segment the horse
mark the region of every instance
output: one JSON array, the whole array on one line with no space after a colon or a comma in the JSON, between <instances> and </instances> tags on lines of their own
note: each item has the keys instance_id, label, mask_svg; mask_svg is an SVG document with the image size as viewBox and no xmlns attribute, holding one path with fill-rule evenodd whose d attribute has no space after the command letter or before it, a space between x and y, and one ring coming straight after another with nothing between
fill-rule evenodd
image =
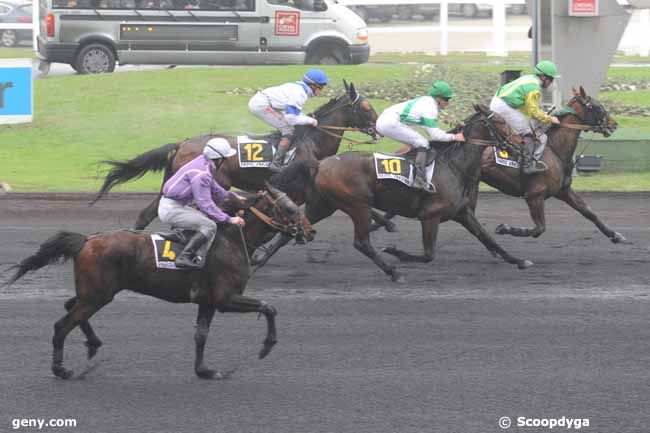
<instances>
[{"instance_id":1,"label":"horse","mask_svg":"<svg viewBox=\"0 0 650 433\"><path fill-rule=\"evenodd\" d=\"M10 285L26 274L61 260L73 259L76 295L64 303L68 313L54 324L52 373L62 379L70 379L74 373L63 365L64 341L69 332L79 325L86 337L87 357L92 358L102 344L89 323L89 319L123 290L130 290L174 303L198 303L197 327L195 335L195 373L201 379L218 379L226 376L205 366L203 354L211 322L216 311L245 313L254 312L265 316L267 323L267 334L259 355L260 359L266 357L277 342L275 319L278 310L265 302L242 295L250 275L249 254L258 246L270 240L277 231L294 238L301 229L302 217L298 207L285 193L267 183L264 191L258 193L254 204L244 213L245 229L231 225L219 230L207 255L204 268L199 270L173 270L156 267L156 252L150 234L125 230L90 235L61 231L43 243L36 253L20 262L15 273L6 284Z\"/></svg>"},{"instance_id":2,"label":"horse","mask_svg":"<svg viewBox=\"0 0 650 433\"><path fill-rule=\"evenodd\" d=\"M318 121L318 127L297 125L294 141L296 148L294 160L319 160L337 153L345 130L359 130L371 136L375 142L378 139L374 127L377 115L370 102L357 92L353 83L348 84L344 81L345 93L334 98L316 110L313 115ZM128 161L107 160L102 162L112 167L106 176L102 186L91 203L95 203L114 186L142 177L146 172L164 170L163 184L182 166L200 154L208 141L216 137L226 138L232 147L237 149L237 137L214 134L208 134L187 139L179 143L171 143L144 153ZM217 181L227 189L234 187L247 191L255 191L261 189L273 172L266 167L240 167L239 156L236 154L224 161L217 174ZM148 206L139 213L134 228L139 231L149 225L157 215L160 196L159 194ZM296 204L303 204L306 194L289 195ZM276 142L280 139L279 132L259 138Z\"/></svg>"},{"instance_id":3,"label":"horse","mask_svg":"<svg viewBox=\"0 0 650 433\"><path fill-rule=\"evenodd\" d=\"M478 112L466 120L462 129L467 139L467 143L437 143L441 147L447 145L440 150L432 180L438 189L433 195L412 188L394 180L377 179L374 153L349 152L327 158L320 162L314 181L313 190L305 203L305 216L313 224L329 216L337 210L341 210L350 216L354 224L354 247L369 258L395 282L405 281L394 266L386 264L370 243L369 235L372 217L383 223L383 218L373 208L420 220L424 254L415 256L391 246L382 250L404 262L431 262L434 258L434 246L440 221L453 220L458 222L481 241L492 254L499 255L510 264L516 264L520 270L534 265L530 261L513 257L497 244L476 219L471 200L478 185L481 155L484 147L493 143L505 146L521 143L521 138L515 135L501 117L483 108L476 107ZM270 256L290 239L283 235L277 242L268 248L264 256L257 259L258 267L264 265Z\"/></svg>"},{"instance_id":4,"label":"horse","mask_svg":"<svg viewBox=\"0 0 650 433\"><path fill-rule=\"evenodd\" d=\"M550 128L548 132L548 143L541 158L548 167L547 171L530 176L521 175L517 169L496 164L494 151L489 148L484 151L481 160L481 180L508 195L525 198L532 218L535 228L512 227L506 224L497 225L496 234L538 238L546 229L544 206L545 200L552 197L562 200L596 225L600 231L614 243L624 243L627 239L606 225L571 187L575 153L579 136L581 131L593 131L608 136L616 130L617 124L600 102L586 94L584 89L581 85L578 91L574 90L572 99L567 103L568 113L561 116L561 123Z\"/></svg>"}]
</instances>

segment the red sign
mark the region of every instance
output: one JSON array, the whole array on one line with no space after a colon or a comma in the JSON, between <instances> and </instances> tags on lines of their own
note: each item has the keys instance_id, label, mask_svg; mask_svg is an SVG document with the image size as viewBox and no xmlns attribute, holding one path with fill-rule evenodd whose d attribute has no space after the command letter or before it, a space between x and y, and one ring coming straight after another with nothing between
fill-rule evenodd
<instances>
[{"instance_id":1,"label":"red sign","mask_svg":"<svg viewBox=\"0 0 650 433\"><path fill-rule=\"evenodd\" d=\"M300 12L288 11L276 11L275 16L275 35L292 36L298 36L300 33Z\"/></svg>"},{"instance_id":2,"label":"red sign","mask_svg":"<svg viewBox=\"0 0 650 433\"><path fill-rule=\"evenodd\" d=\"M574 16L596 16L598 13L598 0L569 0L569 15Z\"/></svg>"}]
</instances>

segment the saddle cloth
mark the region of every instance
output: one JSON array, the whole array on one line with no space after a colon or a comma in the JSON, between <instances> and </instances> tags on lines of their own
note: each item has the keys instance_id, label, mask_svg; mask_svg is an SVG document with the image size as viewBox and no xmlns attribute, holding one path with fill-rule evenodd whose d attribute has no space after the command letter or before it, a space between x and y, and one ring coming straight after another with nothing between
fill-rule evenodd
<instances>
[{"instance_id":1,"label":"saddle cloth","mask_svg":"<svg viewBox=\"0 0 650 433\"><path fill-rule=\"evenodd\" d=\"M164 234L165 238L160 234L151 234L151 238L153 245L157 268L172 269L178 269L175 264L175 259L182 251L187 241L182 235L177 237L177 233L173 233L171 234Z\"/></svg>"},{"instance_id":2,"label":"saddle cloth","mask_svg":"<svg viewBox=\"0 0 650 433\"><path fill-rule=\"evenodd\" d=\"M237 147L240 167L245 168L255 167L260 168L266 168L270 165L277 148L277 139L272 136L264 139L251 137L247 135L237 136ZM292 161L295 156L296 147L292 147L286 154L284 160L285 165Z\"/></svg>"},{"instance_id":3,"label":"saddle cloth","mask_svg":"<svg viewBox=\"0 0 650 433\"><path fill-rule=\"evenodd\" d=\"M396 180L410 187L412 186L415 176L415 169L413 161L402 155L397 155L375 152L374 156L377 179L389 179ZM426 178L431 183L435 167L435 160L431 160L426 167Z\"/></svg>"}]
</instances>

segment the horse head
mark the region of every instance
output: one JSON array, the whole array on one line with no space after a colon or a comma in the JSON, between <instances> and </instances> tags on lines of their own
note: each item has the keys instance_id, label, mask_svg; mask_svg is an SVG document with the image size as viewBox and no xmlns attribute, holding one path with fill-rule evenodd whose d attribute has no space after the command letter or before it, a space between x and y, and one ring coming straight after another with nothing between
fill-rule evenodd
<instances>
[{"instance_id":1,"label":"horse head","mask_svg":"<svg viewBox=\"0 0 650 433\"><path fill-rule=\"evenodd\" d=\"M495 145L500 148L505 149L513 145L520 146L523 144L523 138L512 130L503 117L497 113L493 112L486 106L482 104L475 104L474 107L476 114L469 119L478 119L485 127L488 133L487 139L494 142ZM468 132L465 136L469 136Z\"/></svg>"},{"instance_id":2,"label":"horse head","mask_svg":"<svg viewBox=\"0 0 650 433\"><path fill-rule=\"evenodd\" d=\"M617 123L609 114L602 104L595 99L587 95L583 87L581 85L578 91L573 87L573 98L569 101L568 106L574 110L580 121L590 127L591 131L601 133L606 137L610 136L617 128Z\"/></svg>"},{"instance_id":3,"label":"horse head","mask_svg":"<svg viewBox=\"0 0 650 433\"><path fill-rule=\"evenodd\" d=\"M257 202L250 209L256 216L269 226L280 232L290 235L291 237L295 237L303 232L302 223L302 216L297 205L291 200L287 194L274 187L267 181L265 181L265 191L259 193Z\"/></svg>"}]
</instances>

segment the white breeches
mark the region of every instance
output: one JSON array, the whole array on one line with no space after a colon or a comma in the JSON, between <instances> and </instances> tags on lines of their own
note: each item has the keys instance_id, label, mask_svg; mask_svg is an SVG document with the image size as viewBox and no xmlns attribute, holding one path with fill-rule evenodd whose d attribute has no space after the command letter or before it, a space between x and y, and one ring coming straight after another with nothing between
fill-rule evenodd
<instances>
[{"instance_id":1,"label":"white breeches","mask_svg":"<svg viewBox=\"0 0 650 433\"><path fill-rule=\"evenodd\" d=\"M289 124L284 116L280 111L273 108L270 103L269 99L265 95L259 92L253 96L249 102L248 107L251 113L267 124L279 130L284 135L293 135L294 127Z\"/></svg>"},{"instance_id":2,"label":"white breeches","mask_svg":"<svg viewBox=\"0 0 650 433\"><path fill-rule=\"evenodd\" d=\"M401 143L409 145L414 148L429 148L429 141L419 133L412 127L408 126L400 121L400 117L398 113L392 112L384 112L378 117L376 124L376 129L379 134L395 140Z\"/></svg>"}]
</instances>

